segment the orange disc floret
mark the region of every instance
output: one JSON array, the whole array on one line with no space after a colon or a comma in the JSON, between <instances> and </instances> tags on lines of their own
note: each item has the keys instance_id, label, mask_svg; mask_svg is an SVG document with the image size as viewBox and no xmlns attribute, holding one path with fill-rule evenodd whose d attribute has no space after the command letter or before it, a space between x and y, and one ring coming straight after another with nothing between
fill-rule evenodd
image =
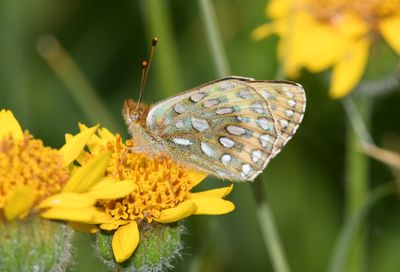
<instances>
[{"instance_id":1,"label":"orange disc floret","mask_svg":"<svg viewBox=\"0 0 400 272\"><path fill-rule=\"evenodd\" d=\"M31 134L25 132L22 140L15 140L12 135L0 139L0 210L5 207L8 197L18 188L23 186L31 188L34 195L34 204L36 204L46 197L60 191L69 177L68 173L62 166L62 158L58 150L43 146L42 141L33 138Z\"/></svg>"},{"instance_id":2,"label":"orange disc floret","mask_svg":"<svg viewBox=\"0 0 400 272\"><path fill-rule=\"evenodd\" d=\"M110 215L116 220L131 220L142 219L150 222L159 217L162 210L174 207L190 197L190 190L193 186L190 179L188 170L174 163L168 158L162 155L151 157L145 154L131 152L126 150L126 146L132 146L130 140L123 144L121 137L117 136L115 143L109 143L107 148L113 152L113 157L106 172L106 176L117 176L121 180L132 180L135 184L135 189L127 196L121 199L107 200L102 200L98 203L103 206L106 213Z\"/></svg>"},{"instance_id":3,"label":"orange disc floret","mask_svg":"<svg viewBox=\"0 0 400 272\"><path fill-rule=\"evenodd\" d=\"M346 13L350 13L357 16L362 19L371 26L374 26L380 18L390 16L397 13L400 7L400 0L333 0L305 0L298 3L294 3L295 8L308 12L316 18L323 20L327 20L334 23L342 17Z\"/></svg>"}]
</instances>

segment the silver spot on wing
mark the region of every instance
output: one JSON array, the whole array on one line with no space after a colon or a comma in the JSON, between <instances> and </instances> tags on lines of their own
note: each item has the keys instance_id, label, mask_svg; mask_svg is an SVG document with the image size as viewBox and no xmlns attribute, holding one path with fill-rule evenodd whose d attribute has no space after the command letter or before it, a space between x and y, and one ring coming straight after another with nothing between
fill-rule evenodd
<instances>
[{"instance_id":1,"label":"silver spot on wing","mask_svg":"<svg viewBox=\"0 0 400 272\"><path fill-rule=\"evenodd\" d=\"M295 107L296 103L296 101L292 99L289 99L287 102L290 107Z\"/></svg>"},{"instance_id":2,"label":"silver spot on wing","mask_svg":"<svg viewBox=\"0 0 400 272\"><path fill-rule=\"evenodd\" d=\"M180 104L176 104L174 107L174 111L179 114L183 113L186 109L185 106L184 106Z\"/></svg>"},{"instance_id":3,"label":"silver spot on wing","mask_svg":"<svg viewBox=\"0 0 400 272\"><path fill-rule=\"evenodd\" d=\"M224 154L221 158L221 162L225 164L225 165L231 161L232 160L232 156L228 154Z\"/></svg>"},{"instance_id":4,"label":"silver spot on wing","mask_svg":"<svg viewBox=\"0 0 400 272\"><path fill-rule=\"evenodd\" d=\"M220 102L219 100L215 99L211 99L206 101L203 103L203 106L207 108L215 106L219 104Z\"/></svg>"},{"instance_id":5,"label":"silver spot on wing","mask_svg":"<svg viewBox=\"0 0 400 272\"><path fill-rule=\"evenodd\" d=\"M238 126L230 125L226 127L226 129L230 134L237 135L242 135L246 133L246 129L243 128Z\"/></svg>"},{"instance_id":6,"label":"silver spot on wing","mask_svg":"<svg viewBox=\"0 0 400 272\"><path fill-rule=\"evenodd\" d=\"M250 90L246 89L242 89L237 92L237 96L243 99L249 99L253 98L253 95Z\"/></svg>"},{"instance_id":7,"label":"silver spot on wing","mask_svg":"<svg viewBox=\"0 0 400 272\"><path fill-rule=\"evenodd\" d=\"M258 125L263 129L269 131L267 130L272 130L271 123L271 121L265 118L259 118L257 121Z\"/></svg>"},{"instance_id":8,"label":"silver spot on wing","mask_svg":"<svg viewBox=\"0 0 400 272\"><path fill-rule=\"evenodd\" d=\"M261 159L263 154L261 150L254 150L252 153L252 160L255 164L256 163Z\"/></svg>"},{"instance_id":9,"label":"silver spot on wing","mask_svg":"<svg viewBox=\"0 0 400 272\"><path fill-rule=\"evenodd\" d=\"M212 157L213 157L214 153L213 149L207 144L203 142L201 142L201 149L207 156Z\"/></svg>"},{"instance_id":10,"label":"silver spot on wing","mask_svg":"<svg viewBox=\"0 0 400 272\"><path fill-rule=\"evenodd\" d=\"M228 148L232 148L235 144L235 142L229 138L225 137L221 137L220 139L219 137L219 141L224 147Z\"/></svg>"},{"instance_id":11,"label":"silver spot on wing","mask_svg":"<svg viewBox=\"0 0 400 272\"><path fill-rule=\"evenodd\" d=\"M235 111L233 110L235 109L227 107L225 108L221 108L217 110L216 111L217 114L220 115L229 114Z\"/></svg>"},{"instance_id":12,"label":"silver spot on wing","mask_svg":"<svg viewBox=\"0 0 400 272\"><path fill-rule=\"evenodd\" d=\"M203 99L207 94L203 92L200 92L196 93L191 96L190 95L190 99L191 101L196 103Z\"/></svg>"},{"instance_id":13,"label":"silver spot on wing","mask_svg":"<svg viewBox=\"0 0 400 272\"><path fill-rule=\"evenodd\" d=\"M262 147L265 147L263 148L267 147L272 144L271 141L272 137L270 135L266 134L260 136L260 140Z\"/></svg>"},{"instance_id":14,"label":"silver spot on wing","mask_svg":"<svg viewBox=\"0 0 400 272\"><path fill-rule=\"evenodd\" d=\"M193 144L189 139L181 138L173 138L172 141L176 144L186 146Z\"/></svg>"},{"instance_id":15,"label":"silver spot on wing","mask_svg":"<svg viewBox=\"0 0 400 272\"><path fill-rule=\"evenodd\" d=\"M207 121L203 119L200 119L193 117L191 119L193 127L200 132L202 132L210 127L210 126Z\"/></svg>"},{"instance_id":16,"label":"silver spot on wing","mask_svg":"<svg viewBox=\"0 0 400 272\"><path fill-rule=\"evenodd\" d=\"M254 104L250 106L251 110L259 114L263 114L264 112L264 107L258 102L254 103Z\"/></svg>"}]
</instances>

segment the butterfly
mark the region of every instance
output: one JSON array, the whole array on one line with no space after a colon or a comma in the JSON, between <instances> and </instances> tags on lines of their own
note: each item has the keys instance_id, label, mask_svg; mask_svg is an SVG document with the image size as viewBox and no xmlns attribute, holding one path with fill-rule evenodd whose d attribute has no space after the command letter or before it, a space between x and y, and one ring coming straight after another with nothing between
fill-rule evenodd
<instances>
[{"instance_id":1,"label":"butterfly","mask_svg":"<svg viewBox=\"0 0 400 272\"><path fill-rule=\"evenodd\" d=\"M208 173L213 176L234 181L252 181L265 169L271 159L275 157L296 131L303 118L306 102L305 92L301 85L293 82L257 80L250 78L230 76L204 84L159 102L149 108L137 103L130 99L125 101L123 109L123 115L135 144L150 154L164 153L181 165Z\"/></svg>"}]
</instances>

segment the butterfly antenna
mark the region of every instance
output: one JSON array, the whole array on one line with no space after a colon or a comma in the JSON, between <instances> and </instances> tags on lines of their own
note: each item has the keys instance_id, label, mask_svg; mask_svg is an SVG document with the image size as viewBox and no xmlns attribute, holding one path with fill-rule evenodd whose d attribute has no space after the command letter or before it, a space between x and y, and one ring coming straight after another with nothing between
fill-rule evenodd
<instances>
[{"instance_id":1,"label":"butterfly antenna","mask_svg":"<svg viewBox=\"0 0 400 272\"><path fill-rule=\"evenodd\" d=\"M144 90L148 74L150 67L151 66L155 50L156 44L157 46L158 38L156 37L154 37L152 41L151 51L149 61L143 61L142 64L142 72L140 88L140 96L137 105L137 109L139 109L140 104L143 98Z\"/></svg>"},{"instance_id":2,"label":"butterfly antenna","mask_svg":"<svg viewBox=\"0 0 400 272\"><path fill-rule=\"evenodd\" d=\"M148 65L147 61L143 61L142 64L141 80L140 87L140 93L138 101L136 108L136 110L138 110L141 102L143 98L144 90L144 82L146 70L148 66Z\"/></svg>"}]
</instances>

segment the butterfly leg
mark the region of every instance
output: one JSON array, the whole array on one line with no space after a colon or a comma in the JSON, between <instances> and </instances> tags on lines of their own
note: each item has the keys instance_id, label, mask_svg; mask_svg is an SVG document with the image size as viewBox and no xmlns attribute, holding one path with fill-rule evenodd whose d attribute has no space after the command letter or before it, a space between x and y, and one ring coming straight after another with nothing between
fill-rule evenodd
<instances>
[{"instance_id":1,"label":"butterfly leg","mask_svg":"<svg viewBox=\"0 0 400 272\"><path fill-rule=\"evenodd\" d=\"M176 198L176 196L175 191L174 191L171 179L169 177L169 182L171 191L173 195L174 200L175 204L177 199Z\"/></svg>"},{"instance_id":2,"label":"butterfly leg","mask_svg":"<svg viewBox=\"0 0 400 272\"><path fill-rule=\"evenodd\" d=\"M173 196L175 204L176 202L176 196L173 186L170 175L168 175L168 178L167 176L169 183L171 192ZM167 163L169 163L168 161ZM169 166L168 168L170 168Z\"/></svg>"},{"instance_id":3,"label":"butterfly leg","mask_svg":"<svg viewBox=\"0 0 400 272\"><path fill-rule=\"evenodd\" d=\"M141 153L145 152L145 149L143 147L135 146L130 146L126 147L126 148L124 153L126 157L126 152L130 151L129 152L137 153Z\"/></svg>"},{"instance_id":4,"label":"butterfly leg","mask_svg":"<svg viewBox=\"0 0 400 272\"><path fill-rule=\"evenodd\" d=\"M123 163L125 159L128 152L139 153L144 152L144 149L141 147L135 147L130 146L126 147L120 160L117 168L114 174L113 173L113 178L115 178L118 172L118 170Z\"/></svg>"}]
</instances>

